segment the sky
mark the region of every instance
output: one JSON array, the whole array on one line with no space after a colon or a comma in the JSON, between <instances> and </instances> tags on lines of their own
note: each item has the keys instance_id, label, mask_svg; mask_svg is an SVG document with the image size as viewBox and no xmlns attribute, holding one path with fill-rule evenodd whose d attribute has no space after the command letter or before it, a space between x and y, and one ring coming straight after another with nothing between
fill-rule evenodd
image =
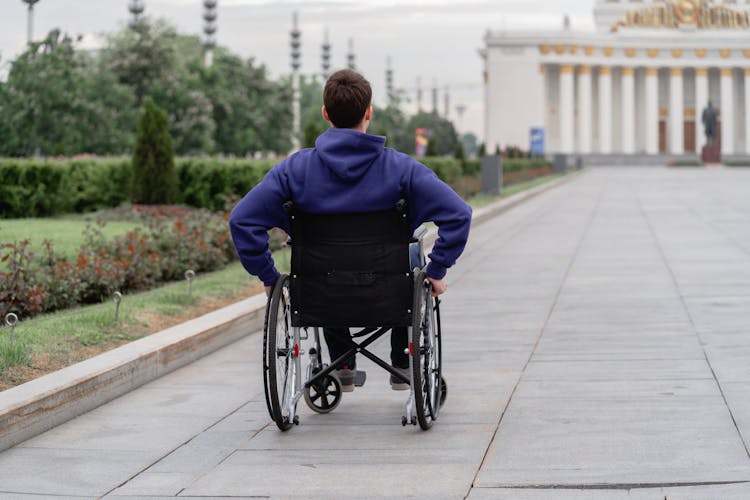
<instances>
[{"instance_id":1,"label":"sky","mask_svg":"<svg viewBox=\"0 0 750 500\"><path fill-rule=\"evenodd\" d=\"M375 104L385 103L385 74L387 57L391 58L395 86L404 90L408 100L406 107L410 112L416 109L415 97L418 77L423 88L423 108L432 109L431 87L438 87L439 112L444 113L444 89L450 87L450 116L461 133L473 132L481 138L483 130L482 65L478 52L484 45L483 38L486 30L541 29L560 29L565 13L570 16L573 29L593 30L593 0L219 0L217 41L234 52L266 65L274 78L290 72L289 39L293 12L298 12L302 41L302 73L320 73L320 48L327 28L332 49L332 67L345 67L348 41L353 40L357 68L372 82ZM123 27L129 19L128 0L40 0L35 7L35 38L41 38L54 27L73 35L83 35L83 47L95 48L101 44L101 34ZM26 36L26 5L20 0L0 0L0 75L7 73L8 61L24 49ZM144 0L147 15L168 20L184 33L202 33L202 0ZM467 108L460 120L455 107L460 104Z\"/></svg>"}]
</instances>

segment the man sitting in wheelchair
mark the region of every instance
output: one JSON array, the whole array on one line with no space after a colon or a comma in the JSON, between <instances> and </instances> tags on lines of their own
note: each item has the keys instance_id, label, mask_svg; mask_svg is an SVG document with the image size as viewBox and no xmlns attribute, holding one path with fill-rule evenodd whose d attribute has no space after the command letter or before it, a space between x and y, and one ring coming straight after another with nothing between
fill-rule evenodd
<instances>
[{"instance_id":1,"label":"man sitting in wheelchair","mask_svg":"<svg viewBox=\"0 0 750 500\"><path fill-rule=\"evenodd\" d=\"M325 84L322 115L332 126L316 139L316 147L300 150L275 166L234 208L230 217L231 232L241 263L248 272L262 280L269 295L280 277L269 250L267 231L276 226L291 234L293 249L297 240L291 221L294 213L325 215L378 213L395 209L402 210L411 232L425 222L432 221L438 226L438 237L430 253L424 276L434 298L447 290L446 273L462 253L468 239L472 209L429 169L411 157L384 146L387 138L366 133L373 115L371 86L366 79L352 70L342 70L332 74ZM394 322L391 329L391 385L394 390L409 390L408 328ZM348 326L372 326L356 324L321 325L332 362L351 350ZM353 354L334 371L344 393L355 389L356 360ZM409 250L410 269L421 268L424 258L415 244ZM342 283L352 284L352 274L342 275ZM292 301L294 305L294 282L292 282Z\"/></svg>"}]
</instances>

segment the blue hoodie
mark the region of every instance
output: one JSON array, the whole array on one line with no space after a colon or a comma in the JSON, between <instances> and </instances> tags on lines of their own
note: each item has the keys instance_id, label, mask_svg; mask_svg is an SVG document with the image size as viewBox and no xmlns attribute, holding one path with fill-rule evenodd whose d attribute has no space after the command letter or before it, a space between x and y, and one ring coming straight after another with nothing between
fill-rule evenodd
<instances>
[{"instance_id":1,"label":"blue hoodie","mask_svg":"<svg viewBox=\"0 0 750 500\"><path fill-rule=\"evenodd\" d=\"M409 218L413 230L426 221L433 221L438 227L438 238L430 254L427 275L435 279L442 279L463 251L468 238L471 219L471 208L429 169L409 156L384 147L385 137L366 134L352 129L330 128L318 138L314 149L304 149L292 155L274 167L233 209L229 222L232 235L241 263L250 274L258 276L267 287L273 285L279 276L269 250L267 230L277 226L289 232L289 220L282 206L289 199L303 212L322 214L379 211L391 208L403 197L408 202Z\"/></svg>"}]
</instances>

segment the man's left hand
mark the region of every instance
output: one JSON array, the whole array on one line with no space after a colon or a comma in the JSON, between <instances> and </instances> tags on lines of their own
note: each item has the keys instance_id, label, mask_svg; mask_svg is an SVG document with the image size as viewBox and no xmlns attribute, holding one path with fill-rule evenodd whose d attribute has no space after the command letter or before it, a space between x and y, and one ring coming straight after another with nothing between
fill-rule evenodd
<instances>
[{"instance_id":1,"label":"man's left hand","mask_svg":"<svg viewBox=\"0 0 750 500\"><path fill-rule=\"evenodd\" d=\"M436 297L445 293L448 287L447 282L445 278L438 280L428 277L427 276L427 280L431 283L432 287L432 297Z\"/></svg>"}]
</instances>

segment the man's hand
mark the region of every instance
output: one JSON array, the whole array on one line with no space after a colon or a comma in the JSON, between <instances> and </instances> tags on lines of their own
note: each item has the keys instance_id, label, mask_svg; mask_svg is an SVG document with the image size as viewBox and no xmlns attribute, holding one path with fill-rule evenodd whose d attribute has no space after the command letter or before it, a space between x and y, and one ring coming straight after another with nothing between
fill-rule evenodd
<instances>
[{"instance_id":1,"label":"man's hand","mask_svg":"<svg viewBox=\"0 0 750 500\"><path fill-rule=\"evenodd\" d=\"M432 284L432 297L436 297L446 292L448 287L447 282L445 278L438 280L428 277L427 276L428 281Z\"/></svg>"},{"instance_id":2,"label":"man's hand","mask_svg":"<svg viewBox=\"0 0 750 500\"><path fill-rule=\"evenodd\" d=\"M269 296L270 298L272 291L273 287L271 286L265 286L265 292L268 298Z\"/></svg>"}]
</instances>

